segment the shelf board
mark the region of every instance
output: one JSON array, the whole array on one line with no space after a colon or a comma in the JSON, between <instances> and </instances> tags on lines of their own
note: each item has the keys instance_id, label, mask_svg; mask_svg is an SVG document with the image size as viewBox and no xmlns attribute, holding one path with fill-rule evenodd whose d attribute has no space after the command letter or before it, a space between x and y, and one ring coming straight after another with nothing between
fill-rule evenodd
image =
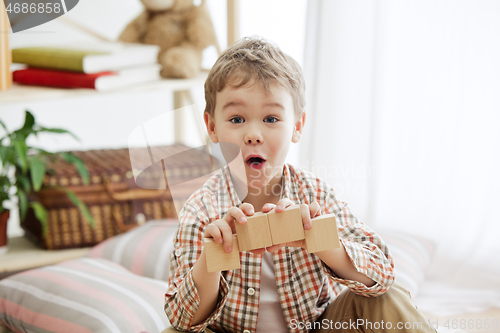
<instances>
[{"instance_id":1,"label":"shelf board","mask_svg":"<svg viewBox=\"0 0 500 333\"><path fill-rule=\"evenodd\" d=\"M90 248L81 248L62 250L47 250L41 249L24 237L17 237L8 239L8 250L6 254L0 255L0 273L24 270L42 266L55 264L67 260L79 258L85 256L90 250Z\"/></svg>"},{"instance_id":2,"label":"shelf board","mask_svg":"<svg viewBox=\"0 0 500 333\"><path fill-rule=\"evenodd\" d=\"M125 94L158 90L164 90L177 91L188 90L197 87L202 87L208 74L208 71L202 71L197 77L189 79L164 79L148 83L140 84L136 86L114 90L106 92L99 92L92 89L71 89L36 86L21 85L14 83L10 89L4 91L0 91L0 106L4 105L17 104L28 102L33 102L46 101L65 98L88 96L90 97L114 94Z\"/></svg>"}]
</instances>

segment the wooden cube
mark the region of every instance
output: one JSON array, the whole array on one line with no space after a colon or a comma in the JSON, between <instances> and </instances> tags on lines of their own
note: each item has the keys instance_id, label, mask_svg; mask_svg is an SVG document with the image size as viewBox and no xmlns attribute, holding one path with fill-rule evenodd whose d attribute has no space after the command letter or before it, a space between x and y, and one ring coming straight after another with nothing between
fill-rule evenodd
<instances>
[{"instance_id":1,"label":"wooden cube","mask_svg":"<svg viewBox=\"0 0 500 333\"><path fill-rule=\"evenodd\" d=\"M312 219L312 228L308 230L305 230L305 240L308 253L313 253L338 248L340 247L336 221L334 214L329 214L316 217L317 218Z\"/></svg>"},{"instance_id":2,"label":"wooden cube","mask_svg":"<svg viewBox=\"0 0 500 333\"><path fill-rule=\"evenodd\" d=\"M235 221L235 226L236 232L238 236L238 242L240 251L248 251L261 248L272 246L273 244L269 227L268 218L267 214L261 212L257 212L252 216L247 216L247 223L243 225Z\"/></svg>"},{"instance_id":3,"label":"wooden cube","mask_svg":"<svg viewBox=\"0 0 500 333\"><path fill-rule=\"evenodd\" d=\"M289 207L283 213L277 213L273 211L267 214L273 243L275 245L304 239L305 237L300 208L297 204Z\"/></svg>"},{"instance_id":4,"label":"wooden cube","mask_svg":"<svg viewBox=\"0 0 500 333\"><path fill-rule=\"evenodd\" d=\"M233 244L231 253L224 252L224 244L215 242L213 238L204 238L204 245L206 254L207 268L208 272L227 271L227 270L238 269L240 268L240 260L238 242L237 236L233 234Z\"/></svg>"}]
</instances>

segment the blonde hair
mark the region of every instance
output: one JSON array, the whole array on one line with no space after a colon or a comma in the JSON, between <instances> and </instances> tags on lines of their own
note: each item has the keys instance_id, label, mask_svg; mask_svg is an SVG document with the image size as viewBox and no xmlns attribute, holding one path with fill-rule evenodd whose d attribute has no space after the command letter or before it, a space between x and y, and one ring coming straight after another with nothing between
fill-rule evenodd
<instances>
[{"instance_id":1,"label":"blonde hair","mask_svg":"<svg viewBox=\"0 0 500 333\"><path fill-rule=\"evenodd\" d=\"M245 37L236 42L223 53L218 59L210 71L204 85L206 105L204 113L207 113L213 117L216 103L216 94L221 91L228 85L237 88L243 86L252 80L256 83L260 84L267 91L271 83L276 82L288 89L292 97L296 116L303 114L305 103L305 84L301 67L294 59L280 50L277 46L262 38L258 37Z\"/></svg>"}]
</instances>

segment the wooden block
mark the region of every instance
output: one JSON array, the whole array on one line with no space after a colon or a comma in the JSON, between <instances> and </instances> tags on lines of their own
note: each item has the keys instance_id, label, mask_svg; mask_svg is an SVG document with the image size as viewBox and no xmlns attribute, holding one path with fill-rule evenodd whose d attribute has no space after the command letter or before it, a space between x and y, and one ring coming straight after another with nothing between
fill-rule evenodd
<instances>
[{"instance_id":1,"label":"wooden block","mask_svg":"<svg viewBox=\"0 0 500 333\"><path fill-rule=\"evenodd\" d=\"M283 213L278 213L272 212L268 213L268 217L272 240L274 245L295 241L300 240L305 238L304 230L299 205L289 206Z\"/></svg>"},{"instance_id":2,"label":"wooden block","mask_svg":"<svg viewBox=\"0 0 500 333\"><path fill-rule=\"evenodd\" d=\"M247 216L247 223L243 225L235 221L235 226L236 232L238 236L238 242L240 251L248 251L261 248L272 246L273 244L269 227L268 218L267 214L261 212L257 212L252 216Z\"/></svg>"},{"instance_id":3,"label":"wooden block","mask_svg":"<svg viewBox=\"0 0 500 333\"><path fill-rule=\"evenodd\" d=\"M238 242L236 235L233 235L233 247L231 253L224 252L223 243L217 243L211 238L205 238L204 241L205 253L206 251L207 270L210 272L225 271L240 268L240 260Z\"/></svg>"},{"instance_id":4,"label":"wooden block","mask_svg":"<svg viewBox=\"0 0 500 333\"><path fill-rule=\"evenodd\" d=\"M312 228L308 230L305 230L305 240L308 253L313 253L332 249L339 248L340 246L335 216L334 214L329 214L327 215L323 215L312 219Z\"/></svg>"}]
</instances>

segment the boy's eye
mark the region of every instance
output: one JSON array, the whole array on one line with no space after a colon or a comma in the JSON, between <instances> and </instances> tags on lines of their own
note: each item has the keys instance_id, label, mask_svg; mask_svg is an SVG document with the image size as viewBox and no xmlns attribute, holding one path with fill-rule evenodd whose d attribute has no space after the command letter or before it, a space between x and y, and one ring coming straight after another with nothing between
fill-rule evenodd
<instances>
[{"instance_id":1,"label":"boy's eye","mask_svg":"<svg viewBox=\"0 0 500 333\"><path fill-rule=\"evenodd\" d=\"M240 124L244 122L243 119L244 118L238 117L234 117L230 119L230 123L231 122L235 124Z\"/></svg>"},{"instance_id":2,"label":"boy's eye","mask_svg":"<svg viewBox=\"0 0 500 333\"><path fill-rule=\"evenodd\" d=\"M273 116L268 116L270 117L266 117L264 120L264 122L270 123L274 123L278 121L278 118Z\"/></svg>"}]
</instances>

